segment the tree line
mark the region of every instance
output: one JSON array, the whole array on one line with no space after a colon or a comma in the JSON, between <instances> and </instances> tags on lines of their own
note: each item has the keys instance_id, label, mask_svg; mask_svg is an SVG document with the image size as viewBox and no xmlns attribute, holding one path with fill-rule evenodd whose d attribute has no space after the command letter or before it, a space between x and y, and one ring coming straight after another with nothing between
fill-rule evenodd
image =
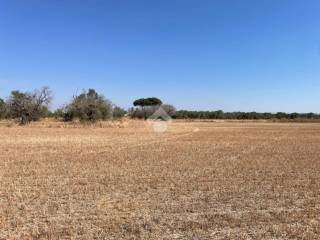
<instances>
[{"instance_id":1,"label":"tree line","mask_svg":"<svg viewBox=\"0 0 320 240\"><path fill-rule=\"evenodd\" d=\"M71 121L78 119L81 121L89 121L93 122L99 120L105 120L113 118L122 118L127 112L123 109L115 105L109 100L102 95L97 93L94 89L90 89L72 97L72 100L53 112L49 111L49 106L53 98L52 92L47 86L31 92L12 91L6 100L0 99L0 119L15 119L21 124L27 124L31 122L40 120L41 118L52 117L66 121Z\"/></svg>"},{"instance_id":2,"label":"tree line","mask_svg":"<svg viewBox=\"0 0 320 240\"><path fill-rule=\"evenodd\" d=\"M105 120L124 117L124 116L141 119L148 119L161 107L167 115L175 119L227 119L250 120L256 120L263 119L267 120L274 119L320 119L320 114L310 113L287 113L283 112L273 113L241 112L205 111L193 111L181 110L177 111L173 105L164 103L158 98L154 97L137 99L133 103L133 107L127 110L115 105L103 95L98 93L95 89L90 89L72 97L71 101L67 103L53 112L50 111L49 106L53 98L52 92L47 86L30 92L24 92L16 90L11 92L9 97L4 100L0 98L0 119L15 119L21 124L27 124L32 121L37 121L42 118L51 117L65 121L72 121L77 119L83 122L94 122L98 120Z\"/></svg>"},{"instance_id":3,"label":"tree line","mask_svg":"<svg viewBox=\"0 0 320 240\"><path fill-rule=\"evenodd\" d=\"M230 119L243 120L261 120L282 119L286 120L309 119L320 119L320 114L310 113L287 113L283 112L271 113L267 112L263 113L253 112L224 112L220 110L216 111L193 111L181 110L176 112L175 118L180 119L222 119L226 120Z\"/></svg>"}]
</instances>

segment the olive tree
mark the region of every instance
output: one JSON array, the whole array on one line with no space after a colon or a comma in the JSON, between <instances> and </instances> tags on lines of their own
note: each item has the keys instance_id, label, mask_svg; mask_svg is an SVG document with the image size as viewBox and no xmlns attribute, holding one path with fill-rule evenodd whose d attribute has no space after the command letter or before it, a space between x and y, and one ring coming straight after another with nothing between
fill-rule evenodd
<instances>
[{"instance_id":1,"label":"olive tree","mask_svg":"<svg viewBox=\"0 0 320 240\"><path fill-rule=\"evenodd\" d=\"M19 120L20 124L26 124L32 121L36 121L46 116L46 114L48 111L48 107L52 99L52 92L48 87L44 87L39 90L36 90L32 92L28 92L12 91L6 103L8 109L8 113L9 117Z\"/></svg>"},{"instance_id":2,"label":"olive tree","mask_svg":"<svg viewBox=\"0 0 320 240\"><path fill-rule=\"evenodd\" d=\"M56 115L60 116L66 121L70 121L74 119L78 119L81 121L89 121L93 122L99 120L104 120L108 119L112 117L112 103L108 100L102 95L98 94L94 89L89 89L87 92L85 91L81 94L73 97L72 101L68 104L61 108L56 111Z\"/></svg>"}]
</instances>

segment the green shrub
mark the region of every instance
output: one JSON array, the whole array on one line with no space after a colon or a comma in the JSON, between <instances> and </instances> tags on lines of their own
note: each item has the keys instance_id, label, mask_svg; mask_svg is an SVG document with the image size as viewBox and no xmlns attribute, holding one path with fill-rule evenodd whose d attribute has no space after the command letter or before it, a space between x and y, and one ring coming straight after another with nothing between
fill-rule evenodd
<instances>
[{"instance_id":1,"label":"green shrub","mask_svg":"<svg viewBox=\"0 0 320 240\"><path fill-rule=\"evenodd\" d=\"M121 118L125 116L127 112L127 111L121 108L122 107L114 106L113 111L113 118Z\"/></svg>"},{"instance_id":2,"label":"green shrub","mask_svg":"<svg viewBox=\"0 0 320 240\"><path fill-rule=\"evenodd\" d=\"M3 119L7 117L7 108L6 104L4 100L0 98L0 119Z\"/></svg>"},{"instance_id":3,"label":"green shrub","mask_svg":"<svg viewBox=\"0 0 320 240\"><path fill-rule=\"evenodd\" d=\"M52 99L51 90L47 87L35 91L31 93L28 92L12 91L6 103L8 113L8 117L20 120L20 124L26 124L32 121L36 121L47 115L48 111L48 106Z\"/></svg>"},{"instance_id":4,"label":"green shrub","mask_svg":"<svg viewBox=\"0 0 320 240\"><path fill-rule=\"evenodd\" d=\"M55 114L58 117L62 117L66 121L70 121L76 118L82 121L89 121L93 122L99 120L104 120L108 119L112 117L112 105L110 101L106 99L103 95L99 95L94 89L89 89L88 91L81 94L73 98L72 102L61 108L56 111Z\"/></svg>"}]
</instances>

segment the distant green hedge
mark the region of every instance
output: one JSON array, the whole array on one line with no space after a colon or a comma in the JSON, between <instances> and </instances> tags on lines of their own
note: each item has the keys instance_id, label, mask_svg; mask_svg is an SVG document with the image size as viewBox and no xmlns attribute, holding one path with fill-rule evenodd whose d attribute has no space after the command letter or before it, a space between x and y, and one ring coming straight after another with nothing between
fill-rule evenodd
<instances>
[{"instance_id":1,"label":"distant green hedge","mask_svg":"<svg viewBox=\"0 0 320 240\"><path fill-rule=\"evenodd\" d=\"M250 120L257 120L262 119L266 120L271 119L293 119L291 120L298 119L320 119L320 114L310 113L286 113L282 112L274 113L269 113L247 112L224 112L220 110L218 111L193 111L181 110L176 112L174 117L177 119L227 119Z\"/></svg>"}]
</instances>

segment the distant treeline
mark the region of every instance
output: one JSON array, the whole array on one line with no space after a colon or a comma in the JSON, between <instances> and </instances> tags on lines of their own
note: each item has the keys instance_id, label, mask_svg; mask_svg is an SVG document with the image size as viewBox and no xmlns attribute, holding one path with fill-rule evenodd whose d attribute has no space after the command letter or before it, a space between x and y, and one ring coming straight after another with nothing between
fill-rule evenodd
<instances>
[{"instance_id":1,"label":"distant treeline","mask_svg":"<svg viewBox=\"0 0 320 240\"><path fill-rule=\"evenodd\" d=\"M98 120L104 120L127 117L142 119L156 118L166 120L171 118L180 119L226 119L249 120L257 120L261 119L268 120L274 119L303 120L315 120L320 119L320 114L310 113L286 113L282 112L274 113L238 112L208 111L191 111L181 110L177 111L173 105L163 103L160 99L155 97L143 98L138 99L133 102L133 107L127 110L115 105L101 94L92 89L73 96L71 100L53 112L50 111L49 106L52 100L52 91L47 87L42 88L31 92L12 91L10 95L5 99L0 99L0 119L14 119L20 122L20 124L26 124L32 121L37 121L43 118L52 117L65 121L79 120L83 122L94 122Z\"/></svg>"},{"instance_id":2,"label":"distant treeline","mask_svg":"<svg viewBox=\"0 0 320 240\"><path fill-rule=\"evenodd\" d=\"M37 121L43 118L52 117L65 121L79 120L83 122L93 122L99 120L107 120L113 118L122 118L127 112L123 109L117 106L93 89L89 89L88 91L84 91L78 95L74 95L71 100L55 111L51 113L49 106L52 100L52 91L47 87L43 87L43 88L29 92L23 92L16 90L11 92L10 96L6 98L6 100L0 98L0 119L12 119L16 120L21 124L27 124L33 121Z\"/></svg>"},{"instance_id":3,"label":"distant treeline","mask_svg":"<svg viewBox=\"0 0 320 240\"><path fill-rule=\"evenodd\" d=\"M293 120L298 119L320 119L320 114L310 113L287 113L283 112L273 113L244 112L224 112L220 110L218 111L194 111L180 110L176 112L174 117L177 119L226 119L249 120L260 120L283 119L289 119Z\"/></svg>"}]
</instances>

